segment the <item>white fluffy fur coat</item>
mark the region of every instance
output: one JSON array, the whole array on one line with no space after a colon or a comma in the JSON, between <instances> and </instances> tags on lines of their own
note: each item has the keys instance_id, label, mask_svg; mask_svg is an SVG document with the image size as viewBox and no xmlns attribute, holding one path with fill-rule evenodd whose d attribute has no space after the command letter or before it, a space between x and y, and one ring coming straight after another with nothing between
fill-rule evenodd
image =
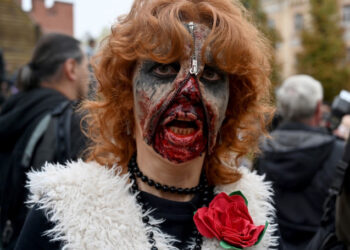
<instances>
[{"instance_id":1,"label":"white fluffy fur coat","mask_svg":"<svg viewBox=\"0 0 350 250\"><path fill-rule=\"evenodd\" d=\"M52 239L64 242L64 249L80 250L85 249L112 250L149 250L151 246L146 235L147 231L153 231L157 246L159 250L173 250L171 243L174 239L153 227L146 226L142 221L143 214L134 196L129 193L128 176L120 174L119 169L108 169L93 162L85 163L81 161L68 163L67 166L47 164L41 172L30 172L28 185L30 192L29 205L38 204L40 208L44 209L46 215L56 226L47 232ZM255 250L269 249L276 245L277 239L272 235L277 226L273 223L274 211L271 197L272 193L270 184L263 181L263 177L259 176L245 168L240 168L243 177L237 182L229 185L215 187L215 192L230 192L240 190L246 197L248 201L248 208L253 220L256 225L263 225L268 220L269 225L264 237L258 245L246 249ZM202 250L221 249L218 240L204 238ZM151 218L149 223L156 225L162 222Z\"/></svg>"}]
</instances>

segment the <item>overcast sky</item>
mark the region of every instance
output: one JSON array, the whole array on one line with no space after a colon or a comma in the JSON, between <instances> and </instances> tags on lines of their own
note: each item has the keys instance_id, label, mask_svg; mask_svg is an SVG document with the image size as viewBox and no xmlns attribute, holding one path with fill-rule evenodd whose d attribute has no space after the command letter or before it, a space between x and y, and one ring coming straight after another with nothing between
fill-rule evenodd
<instances>
[{"instance_id":1,"label":"overcast sky","mask_svg":"<svg viewBox=\"0 0 350 250\"><path fill-rule=\"evenodd\" d=\"M108 27L109 28L119 15L128 13L131 7L133 0L61 0L61 1L74 3L74 29L75 37L79 39L85 38L86 34L96 37L100 35L103 28ZM23 8L26 10L30 9L31 0L22 0L23 4ZM53 4L54 0L45 0L45 4L49 6Z\"/></svg>"}]
</instances>

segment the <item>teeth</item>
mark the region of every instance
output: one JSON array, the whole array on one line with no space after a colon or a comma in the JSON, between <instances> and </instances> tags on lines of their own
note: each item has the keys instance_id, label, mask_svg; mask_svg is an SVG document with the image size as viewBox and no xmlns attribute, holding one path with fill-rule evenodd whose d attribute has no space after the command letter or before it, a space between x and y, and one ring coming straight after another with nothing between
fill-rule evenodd
<instances>
[{"instance_id":1,"label":"teeth","mask_svg":"<svg viewBox=\"0 0 350 250\"><path fill-rule=\"evenodd\" d=\"M193 128L181 128L172 126L171 125L170 130L176 134L184 135L188 135L194 132L196 130Z\"/></svg>"}]
</instances>

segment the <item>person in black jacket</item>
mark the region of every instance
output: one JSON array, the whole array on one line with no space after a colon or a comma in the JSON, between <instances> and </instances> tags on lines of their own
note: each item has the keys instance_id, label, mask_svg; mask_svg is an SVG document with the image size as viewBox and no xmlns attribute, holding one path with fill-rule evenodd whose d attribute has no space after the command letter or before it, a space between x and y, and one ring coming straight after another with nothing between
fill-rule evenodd
<instances>
[{"instance_id":1,"label":"person in black jacket","mask_svg":"<svg viewBox=\"0 0 350 250\"><path fill-rule=\"evenodd\" d=\"M80 115L74 113L75 102L85 97L88 91L88 82L89 76L87 59L80 48L79 41L69 36L60 34L50 34L42 37L37 44L30 62L21 69L18 76L18 86L22 91L11 97L4 105L0 114L0 154L1 186L1 244L4 249L12 249L15 243L25 219L28 210L24 204L27 192L25 188L25 174L30 168L39 169L46 161L63 162L72 159L76 159L84 148L85 140L80 128ZM37 132L41 130L39 124L43 125L46 117L51 119L42 132L40 139L35 140Z\"/></svg>"},{"instance_id":2,"label":"person in black jacket","mask_svg":"<svg viewBox=\"0 0 350 250\"><path fill-rule=\"evenodd\" d=\"M262 144L262 154L257 163L258 171L266 176L274 185L277 214L283 249L304 249L317 230L322 216L322 206L327 195L329 186L334 175L336 164L341 158L345 144L328 134L318 127L321 119L321 107L323 96L323 90L321 85L318 81L307 75L296 75L287 79L277 91L277 104L278 112L283 118L282 123L271 134L272 138L264 140Z\"/></svg>"}]
</instances>

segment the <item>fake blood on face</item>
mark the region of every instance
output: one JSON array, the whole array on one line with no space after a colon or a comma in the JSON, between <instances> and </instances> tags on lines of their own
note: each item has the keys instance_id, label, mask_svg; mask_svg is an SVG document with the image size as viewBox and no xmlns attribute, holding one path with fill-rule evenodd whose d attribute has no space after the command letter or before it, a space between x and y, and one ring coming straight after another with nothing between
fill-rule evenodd
<instances>
[{"instance_id":1,"label":"fake blood on face","mask_svg":"<svg viewBox=\"0 0 350 250\"><path fill-rule=\"evenodd\" d=\"M207 128L205 115L198 84L194 78L190 77L180 89L161 117L156 128L154 136L153 146L156 151L164 157L172 161L180 163L193 159L201 154L206 149L207 143Z\"/></svg>"},{"instance_id":2,"label":"fake blood on face","mask_svg":"<svg viewBox=\"0 0 350 250\"><path fill-rule=\"evenodd\" d=\"M172 162L179 163L194 159L204 153L212 154L218 133L225 117L229 96L229 82L227 73L221 71L213 64L209 65L203 64L201 52L206 38L210 32L209 28L201 24L185 24L186 27L193 38L193 51L190 43L183 48L187 56L183 59L166 64L150 60L141 60L138 64L133 77L133 85L136 122L140 124L140 131L145 142L152 147L158 154ZM207 61L211 61L209 56Z\"/></svg>"}]
</instances>

